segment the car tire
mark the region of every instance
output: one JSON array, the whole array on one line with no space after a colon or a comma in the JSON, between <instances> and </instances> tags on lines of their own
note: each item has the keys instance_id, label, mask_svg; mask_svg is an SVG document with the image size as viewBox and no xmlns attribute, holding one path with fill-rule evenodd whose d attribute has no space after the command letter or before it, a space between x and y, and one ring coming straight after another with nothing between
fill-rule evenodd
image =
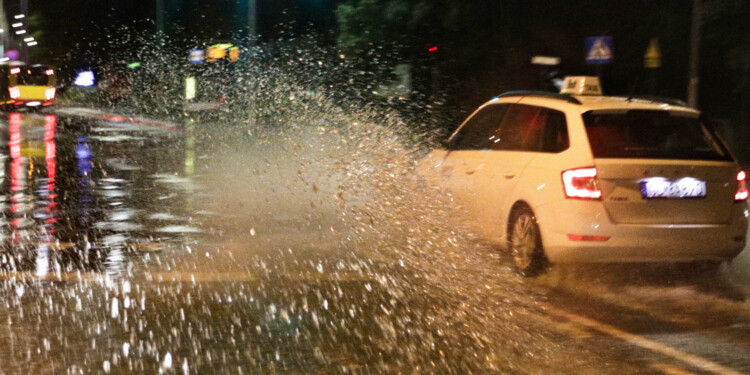
<instances>
[{"instance_id":1,"label":"car tire","mask_svg":"<svg viewBox=\"0 0 750 375\"><path fill-rule=\"evenodd\" d=\"M508 233L508 247L511 253L517 272L524 277L533 277L539 275L545 270L547 263L543 249L540 231L537 223L536 218L531 209L525 206L520 206L513 210L511 217Z\"/></svg>"}]
</instances>

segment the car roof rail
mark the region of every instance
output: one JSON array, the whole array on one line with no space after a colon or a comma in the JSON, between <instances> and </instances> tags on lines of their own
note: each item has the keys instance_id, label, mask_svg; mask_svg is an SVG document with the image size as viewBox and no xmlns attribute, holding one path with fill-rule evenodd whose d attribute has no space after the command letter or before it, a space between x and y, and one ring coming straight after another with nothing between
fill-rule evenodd
<instances>
[{"instance_id":1,"label":"car roof rail","mask_svg":"<svg viewBox=\"0 0 750 375\"><path fill-rule=\"evenodd\" d=\"M654 96L648 95L632 95L627 98L628 102L633 99L644 100L653 102L657 102L677 106L687 107L687 103L685 101L675 98Z\"/></svg>"},{"instance_id":2,"label":"car roof rail","mask_svg":"<svg viewBox=\"0 0 750 375\"><path fill-rule=\"evenodd\" d=\"M580 101L571 95L567 94L563 94L551 92L539 91L510 91L498 95L495 99L507 97L520 96L522 97L527 96L561 100L565 101L569 103L578 105L582 104Z\"/></svg>"}]
</instances>

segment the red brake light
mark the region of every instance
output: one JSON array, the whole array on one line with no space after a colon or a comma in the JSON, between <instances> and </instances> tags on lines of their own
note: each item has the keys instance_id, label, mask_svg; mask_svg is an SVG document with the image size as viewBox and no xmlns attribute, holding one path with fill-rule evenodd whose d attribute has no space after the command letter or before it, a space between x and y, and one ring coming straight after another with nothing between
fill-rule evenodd
<instances>
[{"instance_id":1,"label":"red brake light","mask_svg":"<svg viewBox=\"0 0 750 375\"><path fill-rule=\"evenodd\" d=\"M53 88L48 88L45 90L45 94L46 100L51 100L55 98L56 92L56 88L52 87Z\"/></svg>"},{"instance_id":2,"label":"red brake light","mask_svg":"<svg viewBox=\"0 0 750 375\"><path fill-rule=\"evenodd\" d=\"M49 69L45 71L45 74L49 76L54 75L54 71L53 69Z\"/></svg>"},{"instance_id":3,"label":"red brake light","mask_svg":"<svg viewBox=\"0 0 750 375\"><path fill-rule=\"evenodd\" d=\"M737 174L737 188L734 199L736 201L743 201L747 200L749 193L746 182L746 173L740 169Z\"/></svg>"},{"instance_id":4,"label":"red brake light","mask_svg":"<svg viewBox=\"0 0 750 375\"><path fill-rule=\"evenodd\" d=\"M10 71L11 74L19 74L21 70L20 68L16 67L17 68L12 68Z\"/></svg>"},{"instance_id":5,"label":"red brake light","mask_svg":"<svg viewBox=\"0 0 750 375\"><path fill-rule=\"evenodd\" d=\"M567 234L568 239L572 241L584 241L603 242L608 241L610 237L608 236L594 236L575 234Z\"/></svg>"},{"instance_id":6,"label":"red brake light","mask_svg":"<svg viewBox=\"0 0 750 375\"><path fill-rule=\"evenodd\" d=\"M9 88L9 93L11 98L14 99L20 97L20 89L18 86L14 86Z\"/></svg>"},{"instance_id":7,"label":"red brake light","mask_svg":"<svg viewBox=\"0 0 750 375\"><path fill-rule=\"evenodd\" d=\"M563 171L562 176L566 198L591 199L596 200L601 198L602 193L599 187L596 168L580 168Z\"/></svg>"}]
</instances>

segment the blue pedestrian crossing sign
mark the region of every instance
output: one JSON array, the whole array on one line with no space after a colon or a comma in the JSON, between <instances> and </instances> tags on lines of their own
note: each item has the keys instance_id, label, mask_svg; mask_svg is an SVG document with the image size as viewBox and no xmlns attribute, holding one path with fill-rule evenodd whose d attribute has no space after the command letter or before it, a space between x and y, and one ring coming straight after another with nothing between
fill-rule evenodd
<instances>
[{"instance_id":1,"label":"blue pedestrian crossing sign","mask_svg":"<svg viewBox=\"0 0 750 375\"><path fill-rule=\"evenodd\" d=\"M589 37L585 39L586 49L586 62L590 64L607 64L612 62L614 56L613 52L614 50L612 37L606 36L599 36L597 37Z\"/></svg>"}]
</instances>

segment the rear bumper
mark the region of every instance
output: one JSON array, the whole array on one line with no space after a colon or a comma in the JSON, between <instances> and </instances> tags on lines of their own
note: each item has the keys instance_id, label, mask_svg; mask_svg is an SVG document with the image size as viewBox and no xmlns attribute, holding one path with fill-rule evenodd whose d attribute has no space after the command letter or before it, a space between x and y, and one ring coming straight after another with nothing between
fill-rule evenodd
<instances>
[{"instance_id":1,"label":"rear bumper","mask_svg":"<svg viewBox=\"0 0 750 375\"><path fill-rule=\"evenodd\" d=\"M664 224L654 225L612 224L601 206L600 202L589 202L568 200L538 208L535 211L540 227L544 249L549 260L554 263L579 262L683 262L701 260L712 260L719 261L731 259L741 252L745 246L748 226L748 213L746 204L736 204L732 206L731 219L728 224L706 225L692 225ZM579 234L589 236L609 237L606 241L578 241L569 239L568 234Z\"/></svg>"},{"instance_id":2,"label":"rear bumper","mask_svg":"<svg viewBox=\"0 0 750 375\"><path fill-rule=\"evenodd\" d=\"M55 100L44 100L24 99L20 99L12 102L9 104L18 107L45 107L50 106L55 104Z\"/></svg>"},{"instance_id":3,"label":"rear bumper","mask_svg":"<svg viewBox=\"0 0 750 375\"><path fill-rule=\"evenodd\" d=\"M14 102L13 104L18 107L25 106L29 107L48 106L54 104L56 96L56 88L52 86L30 86L20 85L13 88L17 88L17 97L13 98Z\"/></svg>"}]
</instances>

